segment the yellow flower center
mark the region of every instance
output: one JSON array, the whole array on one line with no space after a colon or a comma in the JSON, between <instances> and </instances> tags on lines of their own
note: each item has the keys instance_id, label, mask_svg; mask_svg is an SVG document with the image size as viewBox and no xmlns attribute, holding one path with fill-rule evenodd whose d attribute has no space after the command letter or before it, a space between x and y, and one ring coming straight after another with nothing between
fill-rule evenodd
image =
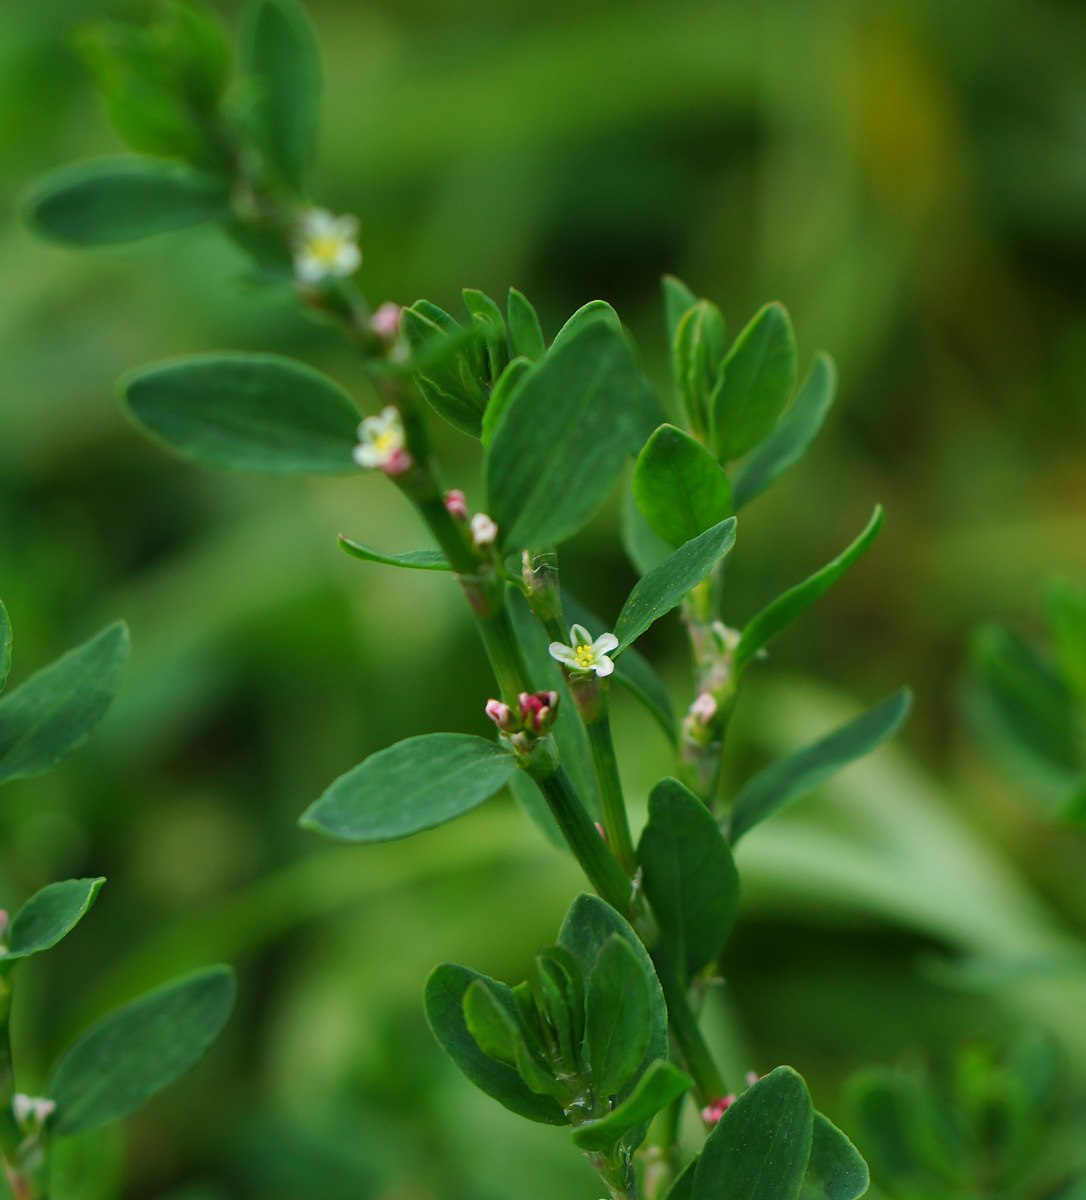
<instances>
[{"instance_id":1,"label":"yellow flower center","mask_svg":"<svg viewBox=\"0 0 1086 1200\"><path fill-rule=\"evenodd\" d=\"M311 256L323 265L328 266L333 265L341 252L343 244L341 239L333 235L320 235L311 238L308 244L308 250Z\"/></svg>"},{"instance_id":2,"label":"yellow flower center","mask_svg":"<svg viewBox=\"0 0 1086 1200\"><path fill-rule=\"evenodd\" d=\"M581 644L575 648L574 653L578 666L584 668L591 667L595 662L596 657L590 644Z\"/></svg>"},{"instance_id":3,"label":"yellow flower center","mask_svg":"<svg viewBox=\"0 0 1086 1200\"><path fill-rule=\"evenodd\" d=\"M386 431L376 435L373 439L372 443L375 449L381 454L387 454L399 448L397 435L391 431Z\"/></svg>"}]
</instances>

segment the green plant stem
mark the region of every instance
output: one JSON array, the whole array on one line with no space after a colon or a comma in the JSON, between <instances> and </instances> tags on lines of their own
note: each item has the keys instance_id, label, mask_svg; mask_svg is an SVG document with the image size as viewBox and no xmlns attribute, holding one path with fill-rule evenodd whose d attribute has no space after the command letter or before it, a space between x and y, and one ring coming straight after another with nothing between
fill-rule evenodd
<instances>
[{"instance_id":1,"label":"green plant stem","mask_svg":"<svg viewBox=\"0 0 1086 1200\"><path fill-rule=\"evenodd\" d=\"M0 973L0 1150L2 1154L5 1177L14 1200L34 1200L36 1193L32 1183L22 1171L20 1150L22 1136L15 1119L13 1103L15 1092L15 1084L10 1032L11 986L7 973Z\"/></svg>"},{"instance_id":2,"label":"green plant stem","mask_svg":"<svg viewBox=\"0 0 1086 1200\"><path fill-rule=\"evenodd\" d=\"M695 1082L695 1091L701 1104L706 1106L727 1093L725 1083L701 1032L695 1015L690 1006L686 991L665 946L657 944L650 952L664 995L668 1010L670 1031L675 1040L687 1070Z\"/></svg>"},{"instance_id":3,"label":"green plant stem","mask_svg":"<svg viewBox=\"0 0 1086 1200\"><path fill-rule=\"evenodd\" d=\"M601 797L603 822L610 845L619 864L628 875L632 876L636 868L636 860L609 719L606 691L604 688L599 711L590 719L586 718L586 726Z\"/></svg>"},{"instance_id":4,"label":"green plant stem","mask_svg":"<svg viewBox=\"0 0 1086 1200\"><path fill-rule=\"evenodd\" d=\"M564 768L553 763L536 767L529 763L524 767L537 784L568 845L598 894L624 916L629 913L632 893L631 883L597 829L576 793Z\"/></svg>"},{"instance_id":5,"label":"green plant stem","mask_svg":"<svg viewBox=\"0 0 1086 1200\"><path fill-rule=\"evenodd\" d=\"M679 1125L684 1097L680 1096L667 1105L655 1118L650 1133L649 1144L640 1151L644 1161L645 1200L664 1200L678 1174L680 1162Z\"/></svg>"}]
</instances>

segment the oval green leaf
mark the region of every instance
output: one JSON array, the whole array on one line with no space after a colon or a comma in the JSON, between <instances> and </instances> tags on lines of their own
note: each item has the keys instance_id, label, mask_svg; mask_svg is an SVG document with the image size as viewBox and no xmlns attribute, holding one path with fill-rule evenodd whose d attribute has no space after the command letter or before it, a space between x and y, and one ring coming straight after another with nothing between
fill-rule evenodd
<instances>
[{"instance_id":1,"label":"oval green leaf","mask_svg":"<svg viewBox=\"0 0 1086 1200\"><path fill-rule=\"evenodd\" d=\"M359 470L351 454L357 442L358 413L350 397L334 382L306 365L276 355L239 353L200 355L173 360L134 372L121 381L122 396L136 421L175 452L208 466L275 474L311 473L336 474Z\"/></svg>"},{"instance_id":2,"label":"oval green leaf","mask_svg":"<svg viewBox=\"0 0 1086 1200\"><path fill-rule=\"evenodd\" d=\"M177 163L134 157L101 158L69 165L49 173L34 184L24 199L23 212L28 222L43 238L69 245L90 246L123 243L229 216L228 192L224 181Z\"/></svg>"},{"instance_id":3,"label":"oval green leaf","mask_svg":"<svg viewBox=\"0 0 1086 1200\"><path fill-rule=\"evenodd\" d=\"M640 841L638 854L643 874L643 886L664 939L684 981L718 957L734 923L739 898L739 876L730 849L707 806L676 779L665 779L654 787L649 798L649 819Z\"/></svg>"},{"instance_id":4,"label":"oval green leaf","mask_svg":"<svg viewBox=\"0 0 1086 1200\"><path fill-rule=\"evenodd\" d=\"M781 1066L758 1081L733 1103L708 1136L695 1173L694 1200L797 1200L804 1180L813 1139L813 1109L805 1082L792 1068Z\"/></svg>"},{"instance_id":5,"label":"oval green leaf","mask_svg":"<svg viewBox=\"0 0 1086 1200\"><path fill-rule=\"evenodd\" d=\"M685 1093L693 1084L693 1080L679 1068L664 1060L658 1060L651 1063L627 1098L603 1118L581 1125L573 1131L572 1138L575 1144L587 1151L607 1152L632 1131L645 1127L655 1114ZM636 1148L636 1140L629 1148Z\"/></svg>"},{"instance_id":6,"label":"oval green leaf","mask_svg":"<svg viewBox=\"0 0 1086 1200\"><path fill-rule=\"evenodd\" d=\"M870 753L900 729L911 706L911 692L904 687L878 705L819 740L769 765L745 784L734 802L728 830L729 839L733 846L749 830L797 799L811 792L832 775L850 763Z\"/></svg>"},{"instance_id":7,"label":"oval green leaf","mask_svg":"<svg viewBox=\"0 0 1086 1200\"><path fill-rule=\"evenodd\" d=\"M568 1090L531 1053L519 1013L507 1011L501 996L489 982L477 978L468 986L463 1003L465 1024L484 1054L500 1063L514 1068L530 1091L538 1095L548 1095L559 1101L569 1095Z\"/></svg>"},{"instance_id":8,"label":"oval green leaf","mask_svg":"<svg viewBox=\"0 0 1086 1200\"><path fill-rule=\"evenodd\" d=\"M526 296L517 289L510 287L507 299L507 310L509 334L514 356L522 356L532 361L540 360L545 353L546 345L540 321L535 309Z\"/></svg>"},{"instance_id":9,"label":"oval green leaf","mask_svg":"<svg viewBox=\"0 0 1086 1200\"><path fill-rule=\"evenodd\" d=\"M665 424L655 431L643 448L636 462L633 478L633 492L639 509L655 533L677 548L728 517L733 513L732 489L727 477L715 459L703 445L673 425Z\"/></svg>"},{"instance_id":10,"label":"oval green leaf","mask_svg":"<svg viewBox=\"0 0 1086 1200\"><path fill-rule=\"evenodd\" d=\"M672 345L679 325L686 313L697 304L698 298L684 283L675 276L666 275L661 278L664 307L665 324L668 346Z\"/></svg>"},{"instance_id":11,"label":"oval green leaf","mask_svg":"<svg viewBox=\"0 0 1086 1200\"><path fill-rule=\"evenodd\" d=\"M671 342L672 373L685 415L692 428L702 435L709 433L712 412L712 396L720 378L725 354L725 322L719 308L707 300L699 300L680 319Z\"/></svg>"},{"instance_id":12,"label":"oval green leaf","mask_svg":"<svg viewBox=\"0 0 1086 1200\"><path fill-rule=\"evenodd\" d=\"M676 607L689 592L708 575L716 563L734 546L736 521L732 516L687 542L639 581L628 597L616 622L614 632L620 643L620 650L628 646L658 619Z\"/></svg>"},{"instance_id":13,"label":"oval green leaf","mask_svg":"<svg viewBox=\"0 0 1086 1200\"><path fill-rule=\"evenodd\" d=\"M472 810L503 787L516 769L514 756L493 742L466 734L429 734L409 738L375 754L337 779L303 815L301 825L339 840L353 842L378 842L401 838L446 823Z\"/></svg>"},{"instance_id":14,"label":"oval green leaf","mask_svg":"<svg viewBox=\"0 0 1086 1200\"><path fill-rule=\"evenodd\" d=\"M634 1077L642 1061L651 1033L652 972L624 938L616 932L605 943L588 978L587 987L585 1044L590 1068L596 1089L603 1096L613 1096Z\"/></svg>"},{"instance_id":15,"label":"oval green leaf","mask_svg":"<svg viewBox=\"0 0 1086 1200\"><path fill-rule=\"evenodd\" d=\"M385 554L340 534L338 541L341 548L349 555L360 560L407 569L450 572L451 567L441 551L433 550L410 551L398 554Z\"/></svg>"},{"instance_id":16,"label":"oval green leaf","mask_svg":"<svg viewBox=\"0 0 1086 1200\"><path fill-rule=\"evenodd\" d=\"M25 958L54 946L68 934L89 910L104 882L104 877L65 880L48 885L37 892L21 907L12 920L8 938L7 952L2 959L4 963Z\"/></svg>"},{"instance_id":17,"label":"oval green leaf","mask_svg":"<svg viewBox=\"0 0 1086 1200\"><path fill-rule=\"evenodd\" d=\"M92 1026L68 1048L54 1069L45 1093L58 1105L51 1131L58 1137L93 1129L132 1112L194 1065L220 1033L233 1007L235 996L234 974L225 966L215 966L177 980L113 1012Z\"/></svg>"},{"instance_id":18,"label":"oval green leaf","mask_svg":"<svg viewBox=\"0 0 1086 1200\"><path fill-rule=\"evenodd\" d=\"M51 768L83 742L108 709L116 691L128 655L129 643L127 629L118 622L46 667L0 699L0 782L33 776Z\"/></svg>"},{"instance_id":19,"label":"oval green leaf","mask_svg":"<svg viewBox=\"0 0 1086 1200\"><path fill-rule=\"evenodd\" d=\"M821 1113L814 1112L812 1146L800 1200L857 1200L866 1193L870 1184L870 1174L866 1162L849 1139Z\"/></svg>"}]
</instances>

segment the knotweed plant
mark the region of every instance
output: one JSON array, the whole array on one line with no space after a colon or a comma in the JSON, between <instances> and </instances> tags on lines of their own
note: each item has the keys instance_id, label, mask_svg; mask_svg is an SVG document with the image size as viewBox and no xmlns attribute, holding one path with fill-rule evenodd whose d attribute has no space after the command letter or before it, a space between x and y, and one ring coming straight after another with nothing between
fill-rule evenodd
<instances>
[{"instance_id":1,"label":"knotweed plant","mask_svg":"<svg viewBox=\"0 0 1086 1200\"><path fill-rule=\"evenodd\" d=\"M332 783L302 816L303 826L341 842L376 842L408 836L458 818L508 787L543 831L574 854L591 890L574 899L552 945L539 949L531 979L509 985L461 965L439 964L425 986L425 1007L436 1038L473 1084L527 1120L568 1127L614 1199L851 1200L867 1191L868 1169L848 1138L815 1109L805 1081L787 1065L752 1080L724 1079L698 1021L735 918L741 888L733 851L760 823L893 734L909 706L904 691L723 794L721 764L726 732L743 680L775 637L832 586L872 545L883 519L879 508L840 556L747 619L730 606L724 569L737 537L737 519L811 444L834 397L834 365L820 353L797 390L797 351L788 313L769 303L729 340L721 310L671 277L663 282L664 319L671 351L671 384L662 396L646 377L630 335L607 302L585 304L548 340L532 303L513 287L503 303L467 288L460 319L424 299L405 307L364 296L358 220L320 207L311 182L320 75L315 39L296 0L251 0L244 9L236 68L226 32L202 5L169 0L148 27L110 26L88 35L85 46L114 124L136 154L65 166L38 183L27 200L28 219L43 236L72 245L104 245L212 221L247 253L267 285L291 290L302 310L334 326L356 353L359 376L379 398L368 416L340 386L308 366L276 354L214 353L139 368L122 382L123 403L137 424L170 449L208 467L274 473L379 475L423 518L435 547L391 552L341 537L342 549L361 561L449 576L464 594L495 681L486 709L494 736L440 733L411 737L373 755ZM623 542L639 579L617 613L602 613L564 586L559 554L620 484L626 493ZM644 829L633 829L609 720L612 688L628 689L659 724L674 749L674 773L652 787ZM683 622L689 640L693 684L680 709L635 643L655 622L671 615ZM482 482L445 478L430 441L432 420L444 420L477 445ZM701 1118L700 1144L689 1144L690 1113Z\"/></svg>"}]
</instances>

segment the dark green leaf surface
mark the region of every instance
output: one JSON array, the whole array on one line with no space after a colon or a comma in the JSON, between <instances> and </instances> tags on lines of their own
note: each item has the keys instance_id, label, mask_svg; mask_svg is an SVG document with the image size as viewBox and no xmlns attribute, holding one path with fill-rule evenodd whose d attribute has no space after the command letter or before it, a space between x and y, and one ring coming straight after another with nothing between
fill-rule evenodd
<instances>
[{"instance_id":1,"label":"dark green leaf surface","mask_svg":"<svg viewBox=\"0 0 1086 1200\"><path fill-rule=\"evenodd\" d=\"M487 398L482 378L483 366L479 351L479 329L465 330L448 314L434 305L422 300L402 312L402 329L412 351L412 362L416 370L416 382L425 399L441 417L455 428L473 437L479 437Z\"/></svg>"},{"instance_id":2,"label":"dark green leaf surface","mask_svg":"<svg viewBox=\"0 0 1086 1200\"><path fill-rule=\"evenodd\" d=\"M515 288L510 288L507 300L507 314L510 339L514 356L522 356L532 361L542 358L545 352L546 344L539 319L534 307L522 293Z\"/></svg>"},{"instance_id":3,"label":"dark green leaf surface","mask_svg":"<svg viewBox=\"0 0 1086 1200\"><path fill-rule=\"evenodd\" d=\"M722 378L712 398L713 433L719 459L724 462L740 457L765 440L773 431L790 398L796 382L796 346L789 315L780 304L772 303L762 308L739 335L725 358Z\"/></svg>"},{"instance_id":4,"label":"dark green leaf surface","mask_svg":"<svg viewBox=\"0 0 1086 1200\"><path fill-rule=\"evenodd\" d=\"M0 693L4 689L9 675L12 658L12 629L8 613L2 602L0 602Z\"/></svg>"},{"instance_id":5,"label":"dark green leaf surface","mask_svg":"<svg viewBox=\"0 0 1086 1200\"><path fill-rule=\"evenodd\" d=\"M513 1067L530 1091L538 1095L549 1095L559 1101L569 1093L533 1056L528 1046L521 1020L516 1011L507 1011L502 997L490 982L477 978L469 986L464 997L464 1016L468 1029L485 1055L501 1063Z\"/></svg>"},{"instance_id":6,"label":"dark green leaf surface","mask_svg":"<svg viewBox=\"0 0 1086 1200\"><path fill-rule=\"evenodd\" d=\"M303 8L293 0L250 0L243 19L242 64L249 103L248 121L250 134L274 173L300 195L306 193L316 145L321 85L319 50Z\"/></svg>"},{"instance_id":7,"label":"dark green leaf surface","mask_svg":"<svg viewBox=\"0 0 1086 1200\"><path fill-rule=\"evenodd\" d=\"M689 1076L672 1064L663 1060L655 1060L645 1071L628 1097L603 1118L578 1127L573 1131L572 1138L575 1144L586 1151L607 1151L632 1131L644 1126L658 1112L689 1089L693 1082Z\"/></svg>"},{"instance_id":8,"label":"dark green leaf surface","mask_svg":"<svg viewBox=\"0 0 1086 1200\"><path fill-rule=\"evenodd\" d=\"M903 688L884 701L820 740L769 765L745 784L735 799L729 826L729 838L733 846L749 830L789 804L812 791L840 769L871 752L884 741L896 733L903 723L911 705L911 692Z\"/></svg>"},{"instance_id":9,"label":"dark green leaf surface","mask_svg":"<svg viewBox=\"0 0 1086 1200\"><path fill-rule=\"evenodd\" d=\"M736 655L735 669L740 671L759 650L802 613L823 594L869 549L877 536L883 521L883 509L877 505L867 526L850 546L823 568L778 597L752 619L744 629Z\"/></svg>"},{"instance_id":10,"label":"dark green leaf surface","mask_svg":"<svg viewBox=\"0 0 1086 1200\"><path fill-rule=\"evenodd\" d=\"M740 469L734 483L734 501L737 511L764 491L803 455L819 431L833 402L836 388L836 367L828 355L819 352L808 377L793 404L781 419L773 433L750 454Z\"/></svg>"},{"instance_id":11,"label":"dark green leaf surface","mask_svg":"<svg viewBox=\"0 0 1086 1200\"><path fill-rule=\"evenodd\" d=\"M658 535L673 546L679 546L729 517L733 513L732 490L727 477L712 455L696 440L672 425L665 424L655 431L643 448L636 462L633 478L633 491L638 507L648 523Z\"/></svg>"},{"instance_id":12,"label":"dark green leaf surface","mask_svg":"<svg viewBox=\"0 0 1086 1200\"><path fill-rule=\"evenodd\" d=\"M649 798L649 819L640 841L638 855L643 874L643 886L664 939L682 977L686 980L718 957L731 930L739 900L739 877L730 849L707 806L676 779L665 779L654 787Z\"/></svg>"},{"instance_id":13,"label":"dark green leaf surface","mask_svg":"<svg viewBox=\"0 0 1086 1200\"><path fill-rule=\"evenodd\" d=\"M504 786L516 768L513 755L493 742L466 734L429 734L409 738L373 755L335 781L301 818L301 825L340 840L354 842L378 842L404 837L448 822L478 806Z\"/></svg>"},{"instance_id":14,"label":"dark green leaf surface","mask_svg":"<svg viewBox=\"0 0 1086 1200\"><path fill-rule=\"evenodd\" d=\"M223 181L178 163L134 157L103 158L76 163L51 172L37 181L25 197L23 208L26 219L42 237L73 246L94 246L127 242L187 227L228 215L228 193Z\"/></svg>"},{"instance_id":15,"label":"dark green leaf surface","mask_svg":"<svg viewBox=\"0 0 1086 1200\"><path fill-rule=\"evenodd\" d=\"M560 345L558 341L519 383L486 453L485 468L490 515L498 522L503 547L512 550L556 545L578 531L589 519L614 485L625 461L637 415L629 403L630 394L640 387L640 374L621 332L601 317L588 322Z\"/></svg>"},{"instance_id":16,"label":"dark green leaf surface","mask_svg":"<svg viewBox=\"0 0 1086 1200\"><path fill-rule=\"evenodd\" d=\"M866 1193L870 1184L870 1175L867 1165L851 1141L821 1113L814 1112L811 1153L801 1194L801 1200L857 1200Z\"/></svg>"},{"instance_id":17,"label":"dark green leaf surface","mask_svg":"<svg viewBox=\"0 0 1086 1200\"><path fill-rule=\"evenodd\" d=\"M686 594L705 578L720 559L729 552L734 543L736 522L733 516L687 542L637 583L627 599L617 620L614 631L620 642L620 649L628 646L657 620L679 604Z\"/></svg>"},{"instance_id":18,"label":"dark green leaf surface","mask_svg":"<svg viewBox=\"0 0 1086 1200\"><path fill-rule=\"evenodd\" d=\"M43 669L0 699L0 782L36 775L52 767L83 742L107 710L117 689L130 647L126 628L118 622Z\"/></svg>"},{"instance_id":19,"label":"dark green leaf surface","mask_svg":"<svg viewBox=\"0 0 1086 1200\"><path fill-rule=\"evenodd\" d=\"M632 1079L641 1063L651 1032L651 985L653 981L642 960L623 937L616 932L605 943L588 978L586 1009L586 1048L590 1067L597 1091L604 1096L613 1096Z\"/></svg>"},{"instance_id":20,"label":"dark green leaf surface","mask_svg":"<svg viewBox=\"0 0 1086 1200\"><path fill-rule=\"evenodd\" d=\"M54 1070L45 1093L58 1104L52 1131L62 1137L92 1129L132 1112L190 1068L199 1059L222 1030L234 1004L235 988L232 971L219 965L175 981L111 1013L91 1027L64 1053Z\"/></svg>"},{"instance_id":21,"label":"dark green leaf surface","mask_svg":"<svg viewBox=\"0 0 1086 1200\"><path fill-rule=\"evenodd\" d=\"M814 1112L804 1080L791 1067L778 1067L742 1094L725 1113L707 1138L695 1175L694 1200L795 1200L799 1196L812 1146Z\"/></svg>"},{"instance_id":22,"label":"dark green leaf surface","mask_svg":"<svg viewBox=\"0 0 1086 1200\"><path fill-rule=\"evenodd\" d=\"M489 447L498 428L518 387L531 368L531 363L526 357L517 357L510 362L494 386L482 418L481 437L484 447Z\"/></svg>"},{"instance_id":23,"label":"dark green leaf surface","mask_svg":"<svg viewBox=\"0 0 1086 1200\"><path fill-rule=\"evenodd\" d=\"M173 360L131 373L121 383L122 394L131 413L143 427L177 453L208 466L275 474L311 473L336 474L359 470L352 456L360 417L350 397L336 383L306 365L277 355L236 353L200 355Z\"/></svg>"},{"instance_id":24,"label":"dark green leaf surface","mask_svg":"<svg viewBox=\"0 0 1086 1200\"><path fill-rule=\"evenodd\" d=\"M693 1200L696 1171L700 1155L685 1167L675 1180L667 1194L665 1200Z\"/></svg>"},{"instance_id":25,"label":"dark green leaf surface","mask_svg":"<svg viewBox=\"0 0 1086 1200\"><path fill-rule=\"evenodd\" d=\"M467 1026L463 1009L464 995L473 982L481 979L499 996L511 1015L515 1016L516 1008L511 991L507 986L462 966L443 963L433 971L425 986L425 1007L428 1021L437 1040L463 1074L477 1087L515 1113L537 1122L554 1125L566 1125L568 1121L561 1107L549 1096L535 1094L527 1087L513 1068L496 1061L482 1052Z\"/></svg>"},{"instance_id":26,"label":"dark green leaf surface","mask_svg":"<svg viewBox=\"0 0 1086 1200\"><path fill-rule=\"evenodd\" d=\"M29 956L52 947L65 937L90 909L103 883L104 877L69 880L48 885L37 892L19 910L12 920L8 938L8 949L3 961L8 962Z\"/></svg>"},{"instance_id":27,"label":"dark green leaf surface","mask_svg":"<svg viewBox=\"0 0 1086 1200\"><path fill-rule=\"evenodd\" d=\"M411 551L398 554L386 554L341 535L338 539L340 547L349 555L360 560L407 569L449 572L451 568L441 551L434 550Z\"/></svg>"}]
</instances>

